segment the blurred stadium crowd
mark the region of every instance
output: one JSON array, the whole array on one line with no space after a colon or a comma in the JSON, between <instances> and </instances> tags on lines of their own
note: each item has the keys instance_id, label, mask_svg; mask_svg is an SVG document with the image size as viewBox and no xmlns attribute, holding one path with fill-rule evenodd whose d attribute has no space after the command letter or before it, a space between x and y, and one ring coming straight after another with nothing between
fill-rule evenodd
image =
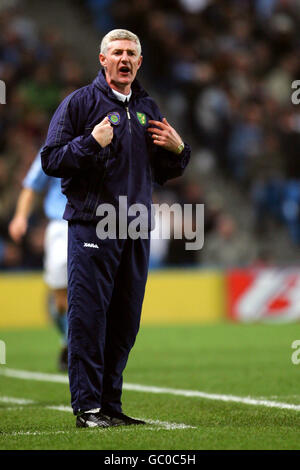
<instances>
[{"instance_id":1,"label":"blurred stadium crowd","mask_svg":"<svg viewBox=\"0 0 300 470\"><path fill-rule=\"evenodd\" d=\"M296 250L300 243L300 108L291 102L292 82L300 78L300 0L170 0L133 0L126 2L119 0L76 0L76 6L89 11L91 20L101 35L116 27L130 29L141 37L144 58L142 81L165 110L169 120L193 146L193 161L187 176L169 183L165 188L155 188L154 202L205 203L205 248L199 252L184 250L185 240L153 241L151 261L152 267L197 265L240 266L261 262L272 261L272 253L268 253L268 260L258 251L259 241L270 234L276 237L276 227L286 226L287 233ZM20 267L31 268L41 266L45 221L40 208L33 215L29 233L21 247L14 245L7 236L7 225L12 216L23 178L45 137L50 117L62 98L75 89L92 80L84 76L79 63L57 30L38 31L37 24L13 8L0 10L0 77L7 85L7 105L0 105L0 266L4 269ZM251 221L247 231L240 227L237 214L238 200L224 200L222 192L218 187L207 189L208 184L217 186L220 181L246 201ZM230 205L236 206L232 212Z\"/></svg>"},{"instance_id":2,"label":"blurred stadium crowd","mask_svg":"<svg viewBox=\"0 0 300 470\"><path fill-rule=\"evenodd\" d=\"M41 32L30 18L24 17L18 8L9 7L0 9L0 78L6 83L6 105L0 105L0 265L3 269L14 268L41 268L43 257L43 243L46 221L43 214L42 204L35 209L31 222L30 229L21 246L14 244L9 238L7 229L14 212L18 195L22 186L23 179L45 138L51 116L62 99L68 94L87 83L83 78L80 64L74 59L59 32L51 29Z\"/></svg>"}]
</instances>

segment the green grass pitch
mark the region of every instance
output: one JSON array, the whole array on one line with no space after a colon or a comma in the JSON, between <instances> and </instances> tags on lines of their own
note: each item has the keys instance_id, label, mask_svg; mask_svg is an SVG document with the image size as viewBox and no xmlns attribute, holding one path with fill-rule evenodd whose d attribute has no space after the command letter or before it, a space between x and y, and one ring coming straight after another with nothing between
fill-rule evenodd
<instances>
[{"instance_id":1,"label":"green grass pitch","mask_svg":"<svg viewBox=\"0 0 300 470\"><path fill-rule=\"evenodd\" d=\"M123 409L127 414L156 421L187 425L187 427L166 429L164 425L152 423L146 426L109 429L75 429L75 418L71 412L50 409L49 406L70 406L68 384L30 380L3 376L5 368L57 374L56 364L59 342L55 329L50 327L46 329L0 331L0 339L5 341L7 350L6 365L0 365L0 449L45 449L164 450L239 449L300 449L300 409L284 409L211 399L145 391L123 390ZM292 342L300 337L300 325L244 325L220 324L212 326L172 326L142 327L131 355L124 376L125 383L199 391L211 394L232 395L296 405L300 405L300 366L292 363ZM7 402L7 398L33 400L28 404L19 404Z\"/></svg>"}]
</instances>

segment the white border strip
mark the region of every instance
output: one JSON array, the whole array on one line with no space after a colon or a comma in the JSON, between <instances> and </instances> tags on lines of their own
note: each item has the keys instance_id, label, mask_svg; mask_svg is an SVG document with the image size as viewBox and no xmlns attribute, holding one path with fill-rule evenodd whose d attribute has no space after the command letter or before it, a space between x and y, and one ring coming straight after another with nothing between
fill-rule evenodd
<instances>
[{"instance_id":1,"label":"white border strip","mask_svg":"<svg viewBox=\"0 0 300 470\"><path fill-rule=\"evenodd\" d=\"M218 401L239 403L248 405L261 406L272 408L300 411L300 405L262 399L257 399L249 397L243 397L231 395L207 393L200 391L176 389L151 386L146 386L137 384L123 383L123 389L125 390L148 393L161 394L189 397L193 397ZM17 378L25 380L31 380L69 384L68 377L64 375L54 374L49 374L38 372L33 372L22 370L10 369L5 367L0 369L0 375L13 378Z\"/></svg>"}]
</instances>

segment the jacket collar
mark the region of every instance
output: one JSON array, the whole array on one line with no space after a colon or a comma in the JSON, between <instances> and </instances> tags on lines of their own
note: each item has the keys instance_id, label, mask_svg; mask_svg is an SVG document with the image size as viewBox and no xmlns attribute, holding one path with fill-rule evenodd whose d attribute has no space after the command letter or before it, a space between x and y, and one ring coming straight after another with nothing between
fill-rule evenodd
<instances>
[{"instance_id":1,"label":"jacket collar","mask_svg":"<svg viewBox=\"0 0 300 470\"><path fill-rule=\"evenodd\" d=\"M106 80L104 71L105 70L101 69L98 74L96 78L94 79L93 84L111 99L118 101L118 100L112 91ZM130 99L130 101L135 99L136 98L144 97L148 96L148 93L144 90L136 78L132 83L131 87L132 91L132 95Z\"/></svg>"}]
</instances>

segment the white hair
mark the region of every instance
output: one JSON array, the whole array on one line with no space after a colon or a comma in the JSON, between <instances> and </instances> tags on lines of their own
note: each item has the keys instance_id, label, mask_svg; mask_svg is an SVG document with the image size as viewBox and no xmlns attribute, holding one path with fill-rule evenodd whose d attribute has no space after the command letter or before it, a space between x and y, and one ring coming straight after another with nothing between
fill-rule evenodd
<instances>
[{"instance_id":1,"label":"white hair","mask_svg":"<svg viewBox=\"0 0 300 470\"><path fill-rule=\"evenodd\" d=\"M124 40L124 39L132 41L136 43L138 52L138 55L141 55L141 45L138 36L131 32L127 30L123 29L114 29L108 33L104 36L101 42L100 49L100 53L105 54L106 54L109 46L112 41L119 40Z\"/></svg>"}]
</instances>

